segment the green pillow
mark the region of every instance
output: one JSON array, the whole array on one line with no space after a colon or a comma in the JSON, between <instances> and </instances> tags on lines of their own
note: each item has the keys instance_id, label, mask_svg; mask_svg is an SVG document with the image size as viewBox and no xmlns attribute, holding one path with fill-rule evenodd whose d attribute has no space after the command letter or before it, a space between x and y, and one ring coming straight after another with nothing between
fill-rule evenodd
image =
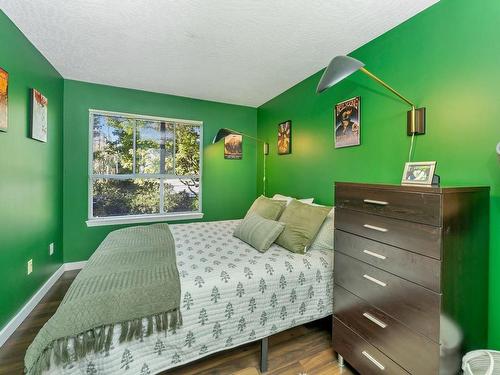
<instances>
[{"instance_id":1,"label":"green pillow","mask_svg":"<svg viewBox=\"0 0 500 375\"><path fill-rule=\"evenodd\" d=\"M284 223L279 222L263 218L257 214L251 213L237 226L233 234L236 237L249 244L260 252L264 252L268 250L271 245L282 232L285 227Z\"/></svg>"},{"instance_id":2,"label":"green pillow","mask_svg":"<svg viewBox=\"0 0 500 375\"><path fill-rule=\"evenodd\" d=\"M268 198L264 196L260 196L260 197L256 199L246 214L245 218L251 214L251 213L255 213L263 218L270 220L277 220L285 208L287 203L286 201L276 200Z\"/></svg>"},{"instance_id":3,"label":"green pillow","mask_svg":"<svg viewBox=\"0 0 500 375\"><path fill-rule=\"evenodd\" d=\"M289 204L285 209L279 220L287 225L275 242L279 245L290 251L295 253L304 254L315 237L332 207L320 206L313 206L309 204L302 203L294 199Z\"/></svg>"},{"instance_id":4,"label":"green pillow","mask_svg":"<svg viewBox=\"0 0 500 375\"><path fill-rule=\"evenodd\" d=\"M315 238L311 244L309 250L313 249L318 250L333 250L334 246L334 206L327 216L325 220L319 230Z\"/></svg>"}]
</instances>

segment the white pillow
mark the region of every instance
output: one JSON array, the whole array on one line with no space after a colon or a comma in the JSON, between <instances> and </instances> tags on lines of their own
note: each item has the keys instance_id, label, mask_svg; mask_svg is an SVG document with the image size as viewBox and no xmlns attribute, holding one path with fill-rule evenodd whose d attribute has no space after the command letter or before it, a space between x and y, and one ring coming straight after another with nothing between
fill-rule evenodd
<instances>
[{"instance_id":1,"label":"white pillow","mask_svg":"<svg viewBox=\"0 0 500 375\"><path fill-rule=\"evenodd\" d=\"M334 206L327 216L311 245L308 250L333 250L334 246L334 214L335 208Z\"/></svg>"},{"instance_id":2,"label":"white pillow","mask_svg":"<svg viewBox=\"0 0 500 375\"><path fill-rule=\"evenodd\" d=\"M275 194L272 199L277 200L285 200L287 203L287 205L292 201L293 197L286 196L279 194ZM314 200L314 198L309 198L305 199L296 199L299 201L303 203L310 204L312 204Z\"/></svg>"}]
</instances>

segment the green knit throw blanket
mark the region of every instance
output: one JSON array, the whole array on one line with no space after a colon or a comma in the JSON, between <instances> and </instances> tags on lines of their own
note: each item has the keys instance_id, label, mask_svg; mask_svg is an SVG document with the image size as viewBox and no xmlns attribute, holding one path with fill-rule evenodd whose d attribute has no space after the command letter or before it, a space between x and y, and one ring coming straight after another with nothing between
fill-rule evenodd
<instances>
[{"instance_id":1,"label":"green knit throw blanket","mask_svg":"<svg viewBox=\"0 0 500 375\"><path fill-rule=\"evenodd\" d=\"M32 375L37 375L50 368L51 361L57 365L80 359L90 352L108 352L112 342L114 326L118 324L122 327L119 342L127 341L150 335L155 331L162 332L179 327L182 323L180 311L180 281L176 263L174 239L167 224L133 227L117 230L109 234L91 257L82 271L78 274L53 317L44 325L27 351L25 358L25 373ZM68 345L74 348L75 356L69 356Z\"/></svg>"}]
</instances>

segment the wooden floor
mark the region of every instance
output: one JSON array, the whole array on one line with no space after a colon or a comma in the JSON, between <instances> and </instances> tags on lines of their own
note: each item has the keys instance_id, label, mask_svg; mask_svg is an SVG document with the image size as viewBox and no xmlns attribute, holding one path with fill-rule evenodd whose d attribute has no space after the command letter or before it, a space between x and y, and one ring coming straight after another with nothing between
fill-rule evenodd
<instances>
[{"instance_id":1,"label":"wooden floor","mask_svg":"<svg viewBox=\"0 0 500 375\"><path fill-rule=\"evenodd\" d=\"M326 319L301 326L276 334L269 339L269 371L265 374L274 375L280 374L287 375L335 375L339 374L348 375L352 374L351 370L346 367L341 369L337 363L331 347L331 330L330 319ZM23 374L23 361L26 350L40 329L56 310L67 290L79 271L69 271L64 274L23 323L0 349L0 374ZM184 366L164 372L165 375L224 375L228 374L239 375L259 375L259 353L260 347L258 343L254 343L216 354Z\"/></svg>"}]
</instances>

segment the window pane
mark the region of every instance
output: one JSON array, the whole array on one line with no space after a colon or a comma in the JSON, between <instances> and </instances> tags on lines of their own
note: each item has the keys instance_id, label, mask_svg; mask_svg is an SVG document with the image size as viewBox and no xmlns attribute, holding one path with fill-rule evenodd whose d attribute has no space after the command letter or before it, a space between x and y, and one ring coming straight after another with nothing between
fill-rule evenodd
<instances>
[{"instance_id":1,"label":"window pane","mask_svg":"<svg viewBox=\"0 0 500 375\"><path fill-rule=\"evenodd\" d=\"M133 163L133 143L134 121L123 117L94 114L93 117L93 170L95 174L125 174L132 173Z\"/></svg>"},{"instance_id":2,"label":"window pane","mask_svg":"<svg viewBox=\"0 0 500 375\"><path fill-rule=\"evenodd\" d=\"M164 188L164 212L184 212L199 211L199 178L195 178L193 179L170 179L165 181Z\"/></svg>"},{"instance_id":3,"label":"window pane","mask_svg":"<svg viewBox=\"0 0 500 375\"><path fill-rule=\"evenodd\" d=\"M93 181L93 213L94 217L101 217L148 214L155 214L159 213L160 201L160 181L156 179L140 179L128 180L106 179L98 179Z\"/></svg>"},{"instance_id":4,"label":"window pane","mask_svg":"<svg viewBox=\"0 0 500 375\"><path fill-rule=\"evenodd\" d=\"M136 134L136 173L147 174L158 174L173 173L173 141L174 125L171 123L152 121L138 120Z\"/></svg>"},{"instance_id":5,"label":"window pane","mask_svg":"<svg viewBox=\"0 0 500 375\"><path fill-rule=\"evenodd\" d=\"M199 175L200 153L200 126L194 125L177 124L176 129L176 150L175 171L177 175Z\"/></svg>"},{"instance_id":6,"label":"window pane","mask_svg":"<svg viewBox=\"0 0 500 375\"><path fill-rule=\"evenodd\" d=\"M201 141L201 126L178 122L174 120L114 113L97 113L92 113L91 129L93 133L92 148L92 199L93 217L106 217L200 211L199 203L200 188L199 184ZM182 176L195 176L192 178L182 178ZM116 175L115 177L98 175Z\"/></svg>"}]
</instances>

